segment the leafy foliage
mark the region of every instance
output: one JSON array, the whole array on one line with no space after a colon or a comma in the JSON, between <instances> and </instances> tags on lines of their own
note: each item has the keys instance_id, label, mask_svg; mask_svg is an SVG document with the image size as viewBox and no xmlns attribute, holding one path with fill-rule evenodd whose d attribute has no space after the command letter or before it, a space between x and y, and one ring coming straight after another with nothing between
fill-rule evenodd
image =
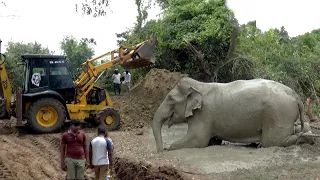
<instances>
[{"instance_id":1,"label":"leafy foliage","mask_svg":"<svg viewBox=\"0 0 320 180\"><path fill-rule=\"evenodd\" d=\"M200 80L197 76L199 71L194 63L193 57L191 52L189 52L182 40L186 39L198 49L201 47L201 49L204 55L205 63L212 72L212 73L216 73L214 70L220 66L222 66L226 60L227 53L229 48L231 31L232 31L231 20L233 20L233 14L225 5L225 1L221 0L210 0L206 1L200 0L168 0L161 3L168 3L163 15L163 18L157 21L153 20L146 22L143 27L136 26L133 30L117 34L117 37L121 38L118 43L129 44L135 44L145 40L147 36L155 34L158 40L156 56L157 60L156 67L168 69L174 71L181 71L190 75ZM231 80L227 77L231 77L229 69L231 67L227 65L220 70L219 78L224 81Z\"/></svg>"},{"instance_id":2,"label":"leafy foliage","mask_svg":"<svg viewBox=\"0 0 320 180\"><path fill-rule=\"evenodd\" d=\"M320 91L320 79L319 75L320 65L320 29L295 37L290 37L284 27L270 29L264 32L257 27L255 21L239 25L232 12L225 5L225 0L135 0L138 15L134 27L127 31L116 34L119 45L132 45L140 43L151 35L156 35L158 41L155 55L157 60L156 67L189 74L193 78L203 81L201 71L195 61L193 53L189 51L183 40L189 41L195 48L203 53L204 63L217 82L228 82L240 79L262 78L275 80L291 87L304 96L317 96ZM66 36L61 43L61 48L68 57L73 68L80 67L82 62L91 58L94 52L93 47L97 43L92 39L85 39L77 40L71 36ZM75 8L83 14L95 17L105 16L112 0L82 0L80 5ZM111 74L116 67L122 72L124 71L121 65L107 70L97 83L111 91L112 87ZM148 12L153 1L162 8L162 17L157 20L148 20ZM142 69L132 70L132 75L134 83L146 74L147 70ZM238 30L236 34L235 48L230 48L232 43L235 29ZM19 55L20 51L11 49L9 53ZM72 70L76 75L80 73ZM8 68L13 72L12 66ZM10 55L15 59L15 55Z\"/></svg>"},{"instance_id":3,"label":"leafy foliage","mask_svg":"<svg viewBox=\"0 0 320 180\"><path fill-rule=\"evenodd\" d=\"M309 33L295 37L290 37L284 26L277 29L271 29L265 32L256 27L256 22L254 21L239 26L233 14L225 5L225 1L221 0L155 0L164 11L161 19L146 21L142 27L138 23L131 30L117 34L119 44L132 45L140 42L150 35L156 35L158 39L156 54L157 62L156 67L168 69L172 71L179 71L190 74L192 77L201 81L200 72L193 58L193 54L189 51L183 43L184 39L188 40L196 49L201 50L204 55L205 64L214 76L215 81L222 82L228 82L239 79L263 78L275 80L283 83L291 87L300 93L309 96L320 91L319 71L320 35L320 30L315 30ZM230 44L232 27L238 29L235 52L228 54Z\"/></svg>"},{"instance_id":4,"label":"leafy foliage","mask_svg":"<svg viewBox=\"0 0 320 180\"><path fill-rule=\"evenodd\" d=\"M82 71L81 64L86 61L86 60L91 59L94 54L94 50L93 48L96 43L94 39L93 38L87 39L89 38L83 38L79 40L75 39L73 36L65 36L63 40L60 43L60 47L63 52L64 55L66 55L70 64L71 71L74 76L77 77L81 74Z\"/></svg>"},{"instance_id":5,"label":"leafy foliage","mask_svg":"<svg viewBox=\"0 0 320 180\"><path fill-rule=\"evenodd\" d=\"M271 29L267 32L263 32L255 26L255 22L250 22L247 24L242 26L242 31L240 36L237 52L243 56L247 56L254 64L254 71L251 72L254 78L263 78L272 79L283 83L293 88L302 94L309 95L314 94L314 90L319 91L319 77L318 73L320 62L318 59L319 55L320 30L318 30L293 38L289 37L287 32L284 27L277 29Z\"/></svg>"},{"instance_id":6,"label":"leafy foliage","mask_svg":"<svg viewBox=\"0 0 320 180\"><path fill-rule=\"evenodd\" d=\"M6 62L6 66L8 73L8 75L12 83L13 89L15 89L23 86L24 74L23 65L17 65L17 64L22 62L21 55L26 54L50 54L49 49L44 47L40 44L36 42L32 43L26 43L28 44L17 42L8 42L7 48L7 52L3 54L5 54L7 58L5 64Z\"/></svg>"}]
</instances>

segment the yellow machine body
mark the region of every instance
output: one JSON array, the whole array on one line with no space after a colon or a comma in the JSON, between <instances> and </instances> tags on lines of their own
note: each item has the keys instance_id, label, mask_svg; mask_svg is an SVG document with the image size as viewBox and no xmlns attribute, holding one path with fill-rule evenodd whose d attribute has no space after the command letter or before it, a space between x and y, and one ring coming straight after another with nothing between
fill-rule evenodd
<instances>
[{"instance_id":1,"label":"yellow machine body","mask_svg":"<svg viewBox=\"0 0 320 180\"><path fill-rule=\"evenodd\" d=\"M1 81L2 87L0 90L0 100L5 103L5 111L8 116L13 115L17 118L17 125L21 125L24 120L34 130L41 133L48 133L56 131L60 129L66 120L87 120L92 121L93 118L96 123L106 126L110 130L114 130L120 127L120 116L117 111L113 108L113 104L109 94L103 89L94 85L104 71L117 65L121 65L128 69L138 68L154 64L153 53L155 49L156 38L153 37L145 41L134 46L127 47L123 46L119 48L87 61L82 64L82 72L78 79L72 82L70 73L62 74L57 74L52 73L55 67L65 68L65 56L55 55L22 55L22 60L26 67L25 76L27 80L26 84L23 90L19 87L16 93L16 101L13 107L11 103L12 90L4 64L4 61L0 58ZM93 62L107 55L111 55L110 60L97 65ZM66 99L63 93L71 91L75 93L73 94L70 101L70 96ZM41 82L43 82L47 79L47 86L41 86ZM64 83L64 79L60 78L67 78L69 84ZM52 86L50 82L54 82L56 86ZM48 66L42 64L48 62ZM59 63L62 63L60 67Z\"/></svg>"}]
</instances>

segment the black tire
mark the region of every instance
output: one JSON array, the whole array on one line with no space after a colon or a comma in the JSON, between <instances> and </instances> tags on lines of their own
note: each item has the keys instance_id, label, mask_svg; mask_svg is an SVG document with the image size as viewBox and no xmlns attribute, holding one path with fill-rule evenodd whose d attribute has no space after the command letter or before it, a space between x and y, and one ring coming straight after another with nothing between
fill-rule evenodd
<instances>
[{"instance_id":1,"label":"black tire","mask_svg":"<svg viewBox=\"0 0 320 180\"><path fill-rule=\"evenodd\" d=\"M62 127L66 118L66 112L65 108L61 102L53 98L42 98L38 100L37 100L32 103L31 104L28 110L28 122L32 130L36 132L37 133L48 133L55 132L59 131ZM52 126L46 127L39 124L37 118L37 114L41 108L47 106L53 108L56 112L57 116L56 121Z\"/></svg>"},{"instance_id":2,"label":"black tire","mask_svg":"<svg viewBox=\"0 0 320 180\"><path fill-rule=\"evenodd\" d=\"M105 108L99 111L96 115L95 119L98 124L103 127L107 128L108 132L109 131L119 130L120 128L120 116L118 112L115 109L108 107ZM113 120L112 124L107 124L105 120L106 120L107 116L111 116Z\"/></svg>"}]
</instances>

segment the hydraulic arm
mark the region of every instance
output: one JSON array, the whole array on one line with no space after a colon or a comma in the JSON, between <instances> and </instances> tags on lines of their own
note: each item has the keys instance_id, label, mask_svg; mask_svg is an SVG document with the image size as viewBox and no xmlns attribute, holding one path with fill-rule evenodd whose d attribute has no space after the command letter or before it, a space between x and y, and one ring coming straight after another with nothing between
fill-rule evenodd
<instances>
[{"instance_id":1,"label":"hydraulic arm","mask_svg":"<svg viewBox=\"0 0 320 180\"><path fill-rule=\"evenodd\" d=\"M94 83L102 72L107 69L115 66L121 64L126 68L136 68L154 64L153 54L155 47L156 37L151 37L151 38L134 46L122 46L118 49L111 51L89 60L83 63L82 66L83 72L74 83L76 88L76 95L74 105L84 101L87 95L94 86ZM95 66L94 63L97 60L108 55L112 56L110 60ZM118 54L118 56L114 55Z\"/></svg>"}]
</instances>

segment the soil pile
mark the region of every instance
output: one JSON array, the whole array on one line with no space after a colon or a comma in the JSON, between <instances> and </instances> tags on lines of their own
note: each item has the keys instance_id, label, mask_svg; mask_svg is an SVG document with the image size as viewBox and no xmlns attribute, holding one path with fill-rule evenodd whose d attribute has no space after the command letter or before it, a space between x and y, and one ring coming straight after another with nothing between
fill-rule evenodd
<instances>
[{"instance_id":1,"label":"soil pile","mask_svg":"<svg viewBox=\"0 0 320 180\"><path fill-rule=\"evenodd\" d=\"M178 72L171 72L167 70L163 69L151 69L144 79L141 80L137 85L133 87L130 93L126 94L116 101L114 106L119 112L121 116L121 130L128 130L136 128L141 128L148 124L152 119L155 112L167 94L176 84L181 78L187 76L186 74L182 74Z\"/></svg>"}]
</instances>

